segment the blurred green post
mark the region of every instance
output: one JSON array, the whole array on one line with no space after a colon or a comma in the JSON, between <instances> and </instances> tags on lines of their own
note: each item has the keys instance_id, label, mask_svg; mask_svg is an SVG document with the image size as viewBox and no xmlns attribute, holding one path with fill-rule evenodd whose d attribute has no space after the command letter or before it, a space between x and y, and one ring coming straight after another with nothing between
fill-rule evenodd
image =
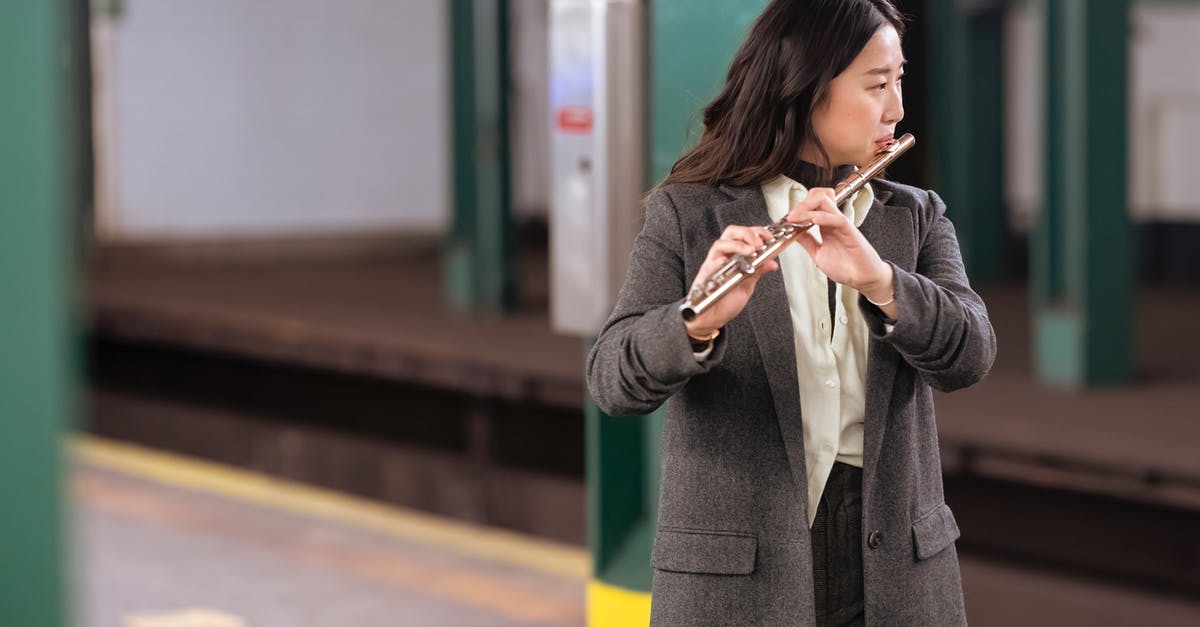
<instances>
[{"instance_id":1,"label":"blurred green post","mask_svg":"<svg viewBox=\"0 0 1200 627\"><path fill-rule=\"evenodd\" d=\"M620 417L607 415L589 399L585 404L587 504L588 508L588 540L593 562L593 574L588 588L589 626L644 624L648 621L651 574L649 556L656 525L659 477L659 448L664 410L660 409L646 417Z\"/></svg>"},{"instance_id":2,"label":"blurred green post","mask_svg":"<svg viewBox=\"0 0 1200 627\"><path fill-rule=\"evenodd\" d=\"M513 245L508 119L508 0L452 0L449 6L452 49L453 166L452 171L453 208L451 230L444 254L444 285L449 303L459 311L496 313L511 309L516 304L517 284Z\"/></svg>"},{"instance_id":3,"label":"blurred green post","mask_svg":"<svg viewBox=\"0 0 1200 627\"><path fill-rule=\"evenodd\" d=\"M1130 34L1129 0L1090 2L1083 0L1045 0L1047 65L1046 80L1046 202L1032 247L1031 301L1034 307L1036 368L1041 379L1051 384L1073 387L1122 382L1132 375L1133 237L1127 197L1128 63Z\"/></svg>"},{"instance_id":4,"label":"blurred green post","mask_svg":"<svg viewBox=\"0 0 1200 627\"><path fill-rule=\"evenodd\" d=\"M62 439L74 404L75 383L69 309L72 263L71 218L78 199L77 118L74 89L81 71L72 48L84 41L76 36L78 4L67 0L10 0L0 4L0 80L5 94L0 100L0 332L0 501L5 505L0 528L0 623L24 627L51 627L68 623L63 566Z\"/></svg>"},{"instance_id":5,"label":"blurred green post","mask_svg":"<svg viewBox=\"0 0 1200 627\"><path fill-rule=\"evenodd\" d=\"M926 0L930 57L929 98L931 109L930 137L924 139L930 142L938 193L946 200L948 215L955 223L967 272L974 282L997 279L1003 270L1007 231L1007 215L1003 194L1004 168L1004 80L1003 46L1004 2L965 3L960 0Z\"/></svg>"}]
</instances>

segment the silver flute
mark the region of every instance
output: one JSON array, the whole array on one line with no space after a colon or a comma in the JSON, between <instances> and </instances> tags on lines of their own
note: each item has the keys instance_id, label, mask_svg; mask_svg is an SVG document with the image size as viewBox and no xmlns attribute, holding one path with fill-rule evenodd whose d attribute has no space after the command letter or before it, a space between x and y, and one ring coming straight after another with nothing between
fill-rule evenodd
<instances>
[{"instance_id":1,"label":"silver flute","mask_svg":"<svg viewBox=\"0 0 1200 627\"><path fill-rule=\"evenodd\" d=\"M760 246L753 255L735 255L723 266L707 278L695 285L680 308L682 316L687 322L693 320L747 278L754 275L765 263L778 255L785 246L794 242L801 233L813 226L813 222L791 223L782 218L779 222L765 226L772 238ZM916 143L912 134L906 133L879 151L871 162L840 181L834 189L834 203L839 207L856 193L869 181L877 176L892 162Z\"/></svg>"}]
</instances>

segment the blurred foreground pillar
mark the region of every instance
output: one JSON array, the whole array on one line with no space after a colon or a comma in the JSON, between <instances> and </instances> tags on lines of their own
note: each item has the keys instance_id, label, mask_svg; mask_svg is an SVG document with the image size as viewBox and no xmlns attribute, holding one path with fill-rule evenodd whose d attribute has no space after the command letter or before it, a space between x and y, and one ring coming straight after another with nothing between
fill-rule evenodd
<instances>
[{"instance_id":1,"label":"blurred foreground pillar","mask_svg":"<svg viewBox=\"0 0 1200 627\"><path fill-rule=\"evenodd\" d=\"M68 235L77 197L76 110L72 91L80 72L73 49L81 40L75 37L77 3L66 0L10 0L0 4L0 84L5 92L0 102L0 256L0 497L4 510L0 523L0 624L25 627L61 626L67 622L62 565L62 438L74 400L68 301L72 253Z\"/></svg>"},{"instance_id":2,"label":"blurred foreground pillar","mask_svg":"<svg viewBox=\"0 0 1200 627\"><path fill-rule=\"evenodd\" d=\"M461 311L496 313L510 309L515 305L517 286L512 248L514 233L512 222L507 93L508 54L507 50L508 0L453 0L450 4L452 55L453 158L452 179L453 208L451 230L444 257L444 286L450 304Z\"/></svg>"},{"instance_id":3,"label":"blurred foreground pillar","mask_svg":"<svg viewBox=\"0 0 1200 627\"><path fill-rule=\"evenodd\" d=\"M1031 301L1034 307L1036 368L1043 382L1076 388L1125 381L1132 373L1133 242L1127 200L1127 128L1129 20L1129 0L1045 0L1047 57L1046 202L1032 247Z\"/></svg>"}]
</instances>

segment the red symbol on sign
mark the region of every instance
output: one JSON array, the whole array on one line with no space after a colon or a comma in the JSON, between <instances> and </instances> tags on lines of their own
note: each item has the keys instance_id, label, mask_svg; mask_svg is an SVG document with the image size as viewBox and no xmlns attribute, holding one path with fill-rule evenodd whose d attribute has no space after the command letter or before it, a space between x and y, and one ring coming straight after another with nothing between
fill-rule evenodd
<instances>
[{"instance_id":1,"label":"red symbol on sign","mask_svg":"<svg viewBox=\"0 0 1200 627\"><path fill-rule=\"evenodd\" d=\"M559 108L557 118L559 130L564 132L587 133L591 131L593 126L593 114L590 108L582 106L569 106Z\"/></svg>"}]
</instances>

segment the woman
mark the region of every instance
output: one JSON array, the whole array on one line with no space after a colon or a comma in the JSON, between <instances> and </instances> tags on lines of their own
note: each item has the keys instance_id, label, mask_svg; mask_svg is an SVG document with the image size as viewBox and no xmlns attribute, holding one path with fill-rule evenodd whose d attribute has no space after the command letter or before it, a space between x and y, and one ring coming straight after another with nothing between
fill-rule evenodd
<instances>
[{"instance_id":1,"label":"woman","mask_svg":"<svg viewBox=\"0 0 1200 627\"><path fill-rule=\"evenodd\" d=\"M983 303L968 284L952 225L936 193L878 179L839 209L828 186L871 159L902 119L902 18L889 0L773 0L759 17L732 62L724 89L704 111L704 136L646 201L646 223L635 245L626 282L588 360L588 387L599 406L612 415L648 413L671 397L663 438L660 510L653 552L652 623L669 625L822 624L952 625L966 623L954 541L960 532L944 500L931 389L952 390L979 382L994 362L995 338ZM746 282L687 325L678 310L687 289L736 254L747 254L770 236L760 226L785 216L792 222L812 221L818 225L755 278Z\"/></svg>"}]
</instances>

